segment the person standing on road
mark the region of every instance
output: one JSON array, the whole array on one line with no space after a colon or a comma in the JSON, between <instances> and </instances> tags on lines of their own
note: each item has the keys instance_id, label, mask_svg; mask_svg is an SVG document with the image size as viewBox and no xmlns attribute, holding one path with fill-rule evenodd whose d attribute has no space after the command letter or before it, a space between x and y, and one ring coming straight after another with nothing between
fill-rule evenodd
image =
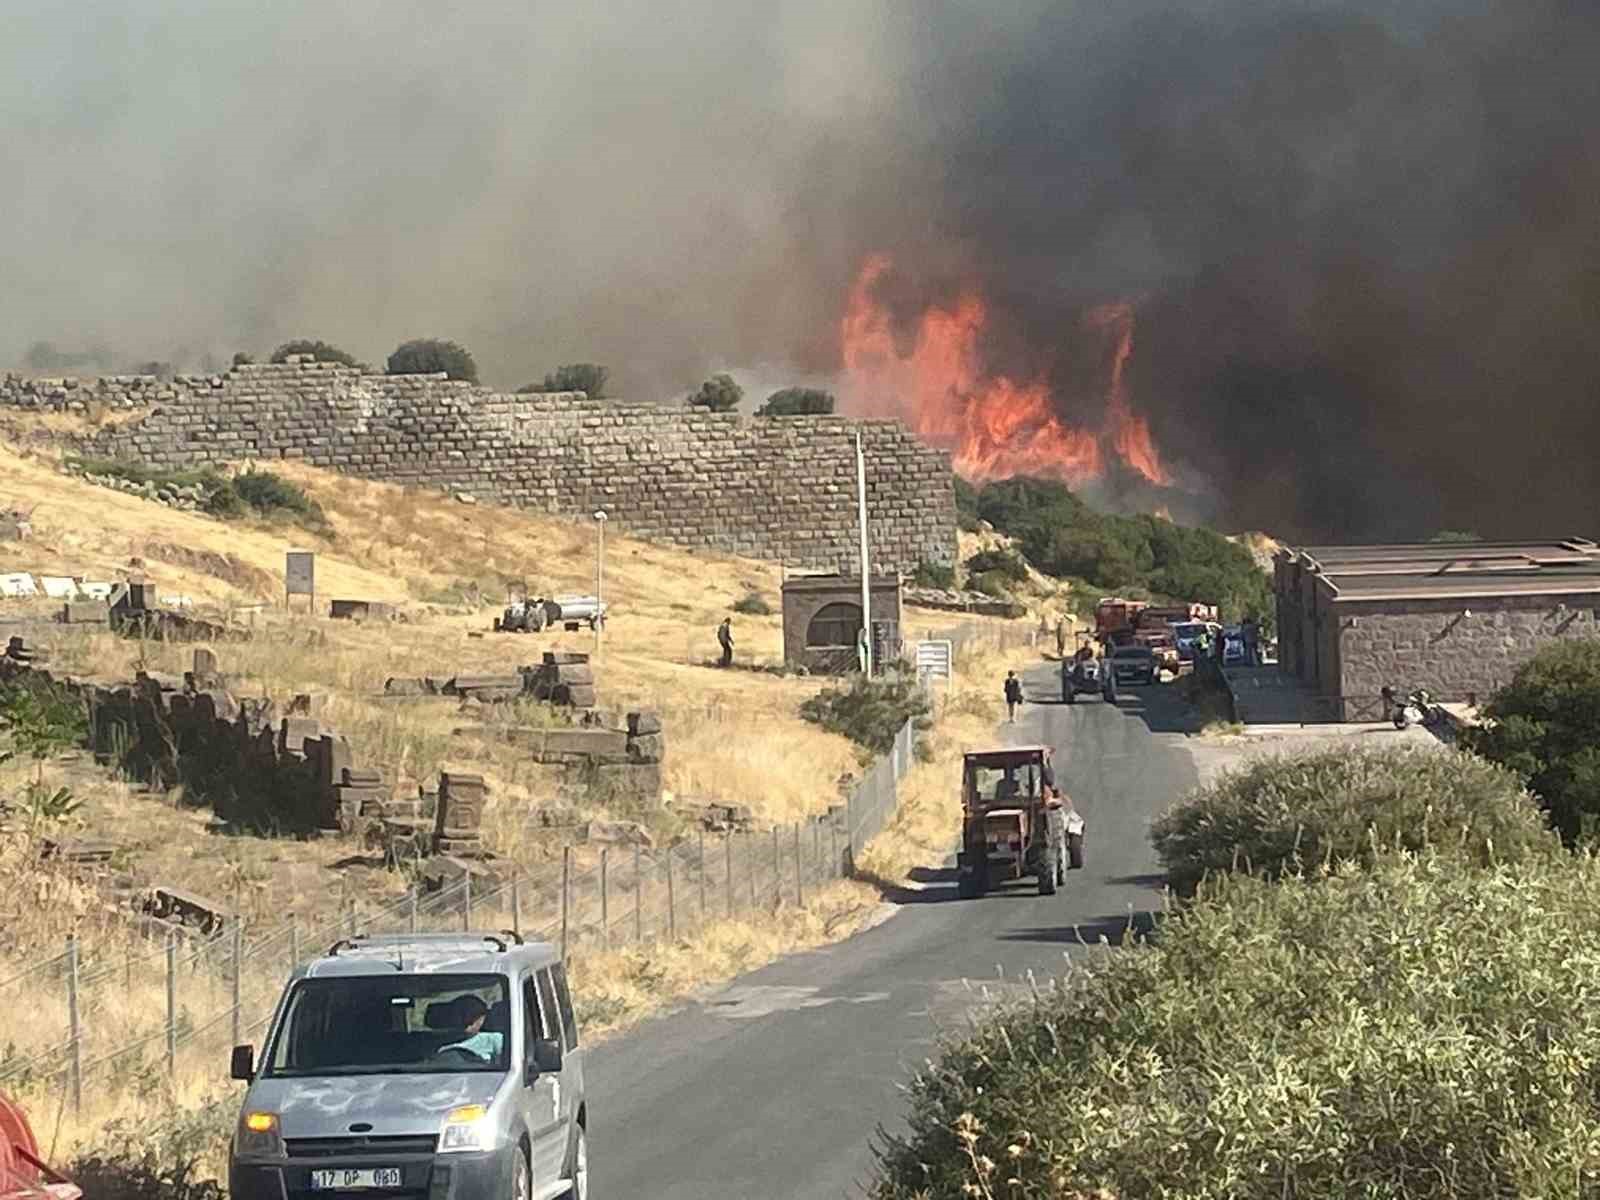
<instances>
[{"instance_id":1,"label":"person standing on road","mask_svg":"<svg viewBox=\"0 0 1600 1200\"><path fill-rule=\"evenodd\" d=\"M731 618L725 617L717 632L717 637L721 650L720 667L727 668L732 665L733 657L733 640L731 632Z\"/></svg>"},{"instance_id":2,"label":"person standing on road","mask_svg":"<svg viewBox=\"0 0 1600 1200\"><path fill-rule=\"evenodd\" d=\"M1023 698L1021 685L1014 671L1008 671L1004 687L1004 694L1008 709L1008 723L1015 723L1016 711Z\"/></svg>"},{"instance_id":3,"label":"person standing on road","mask_svg":"<svg viewBox=\"0 0 1600 1200\"><path fill-rule=\"evenodd\" d=\"M1055 638L1058 660L1065 660L1065 652L1067 631L1064 617L1058 617L1055 627Z\"/></svg>"}]
</instances>

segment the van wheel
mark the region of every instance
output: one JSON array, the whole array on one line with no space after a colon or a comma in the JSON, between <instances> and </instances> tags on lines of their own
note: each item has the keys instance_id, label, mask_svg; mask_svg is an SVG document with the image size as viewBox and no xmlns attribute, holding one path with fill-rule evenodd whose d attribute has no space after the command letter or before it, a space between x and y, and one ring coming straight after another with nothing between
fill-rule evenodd
<instances>
[{"instance_id":1,"label":"van wheel","mask_svg":"<svg viewBox=\"0 0 1600 1200\"><path fill-rule=\"evenodd\" d=\"M519 1146L514 1156L512 1187L512 1200L532 1200L532 1176L528 1144L524 1140Z\"/></svg>"},{"instance_id":2,"label":"van wheel","mask_svg":"<svg viewBox=\"0 0 1600 1200\"><path fill-rule=\"evenodd\" d=\"M1084 835L1080 833L1076 833L1068 835L1068 845L1070 869L1082 869L1084 861Z\"/></svg>"},{"instance_id":3,"label":"van wheel","mask_svg":"<svg viewBox=\"0 0 1600 1200\"><path fill-rule=\"evenodd\" d=\"M568 1200L587 1200L589 1193L587 1180L588 1172L588 1161L586 1132L580 1124L576 1130L565 1176L572 1181L572 1185L566 1195Z\"/></svg>"}]
</instances>

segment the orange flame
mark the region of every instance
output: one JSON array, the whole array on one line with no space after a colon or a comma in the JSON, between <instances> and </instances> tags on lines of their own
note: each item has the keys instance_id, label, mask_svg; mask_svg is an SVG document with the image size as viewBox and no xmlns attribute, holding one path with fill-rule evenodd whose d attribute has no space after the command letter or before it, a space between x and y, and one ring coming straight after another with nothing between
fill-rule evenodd
<instances>
[{"instance_id":1,"label":"orange flame","mask_svg":"<svg viewBox=\"0 0 1600 1200\"><path fill-rule=\"evenodd\" d=\"M1102 476L1105 465L1104 441L1130 466L1153 483L1169 482L1145 420L1130 410L1122 377L1132 351L1133 309L1127 305L1107 306L1090 314L1090 323L1116 337L1107 405L1107 428L1103 435L1066 425L1055 411L1049 386L1042 380L1024 382L983 372L980 344L989 316L981 298L968 291L950 308L933 307L922 313L908 354L897 347L889 312L873 297L874 288L893 267L887 255L873 255L865 262L850 292L841 326L844 390L859 410L873 416L898 417L930 443L949 449L957 472L974 481L1027 474L1057 477L1074 487Z\"/></svg>"}]
</instances>

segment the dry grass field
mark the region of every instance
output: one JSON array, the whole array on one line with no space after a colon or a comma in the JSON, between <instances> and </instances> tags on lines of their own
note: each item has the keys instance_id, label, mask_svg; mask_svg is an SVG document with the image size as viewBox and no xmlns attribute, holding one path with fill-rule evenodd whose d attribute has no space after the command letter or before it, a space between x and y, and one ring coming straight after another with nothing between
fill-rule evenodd
<instances>
[{"instance_id":1,"label":"dry grass field","mask_svg":"<svg viewBox=\"0 0 1600 1200\"><path fill-rule=\"evenodd\" d=\"M506 671L557 647L595 652L599 705L610 712L646 707L662 714L667 738L665 797L747 804L761 825L780 825L824 811L862 766L854 744L798 719L798 707L826 681L781 675L780 570L768 563L668 549L607 534L604 590L612 615L598 649L592 634L495 635L488 627L511 585L552 593L593 589L597 545L595 526L460 502L443 494L347 479L291 464L270 464L323 506L331 532L325 536L277 523L226 521L178 511L62 475L51 455L0 445L0 503L33 510L33 538L6 548L6 569L114 580L139 567L164 595L190 596L198 613L253 623L253 639L215 648L235 694L285 699L304 691L325 695L324 723L351 738L357 758L411 787L447 767L483 771L492 787L485 835L492 850L525 865L547 864L591 812L579 807L531 822L548 800L550 779L507 744L462 731L487 719L443 698L401 702L380 696L386 677ZM368 912L401 894L410 883L341 837L301 840L223 836L204 809L109 776L81 754L39 763L18 759L0 766L0 795L15 795L30 781L70 789L81 806L62 822L11 821L0 841L0 1063L59 1041L65 1009L60 977L49 969L9 982L75 935L94 951L96 981L84 1025L92 1052L116 1046L121 1031L146 1028L165 1005L156 945L135 937L90 885L37 862L38 837L76 831L118 842L117 868L218 896L254 922L325 918L349 905ZM787 903L707 922L673 942L575 957L573 978L593 1035L622 1028L664 1004L786 954L849 935L881 910L877 887L844 881L808 893L804 908ZM901 810L863 856L867 877L887 883L946 856L954 837L961 748L990 734L999 711L997 677L1030 652L1014 649L1021 624L909 610L906 636L922 636L960 623L981 632L958 660L958 681L938 706L931 756L901 782ZM20 1089L59 1155L100 1138L107 1119L187 1110L214 1098L231 1028L226 1020L186 1042L174 1083L166 1082L159 1039L86 1089L84 1112L71 1114L58 1076ZM0 600L0 633L9 622L50 649L55 668L115 680L136 669L184 670L191 648L40 624L48 605ZM407 611L404 623L354 623L282 612L283 554L288 547L317 550L318 597L390 601ZM184 1029L230 1005L214 961L185 962ZM239 982L245 1009L261 1012L280 986L291 952L286 944L281 961L254 962ZM738 668L715 669L715 625L749 593L765 598L774 615L733 614ZM624 813L665 837L680 828L670 809ZM529 706L515 720L551 720Z\"/></svg>"}]
</instances>

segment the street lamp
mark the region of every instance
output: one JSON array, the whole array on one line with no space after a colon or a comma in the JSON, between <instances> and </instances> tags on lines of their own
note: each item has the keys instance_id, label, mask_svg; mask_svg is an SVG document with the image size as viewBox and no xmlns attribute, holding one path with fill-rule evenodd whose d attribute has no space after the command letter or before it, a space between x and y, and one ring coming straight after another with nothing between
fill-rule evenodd
<instances>
[{"instance_id":1,"label":"street lamp","mask_svg":"<svg viewBox=\"0 0 1600 1200\"><path fill-rule=\"evenodd\" d=\"M595 630L596 652L597 658L601 647L602 628L604 619L603 590L604 533L607 514L602 510L596 510L593 515L598 527L599 534L597 547L596 603Z\"/></svg>"}]
</instances>

